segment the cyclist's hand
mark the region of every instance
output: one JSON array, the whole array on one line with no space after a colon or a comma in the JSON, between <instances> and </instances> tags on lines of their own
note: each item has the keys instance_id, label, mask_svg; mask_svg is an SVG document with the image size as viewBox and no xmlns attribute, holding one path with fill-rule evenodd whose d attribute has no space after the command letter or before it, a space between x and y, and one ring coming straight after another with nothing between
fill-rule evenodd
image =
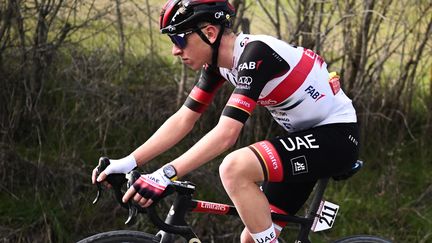
<instances>
[{"instance_id":1,"label":"cyclist's hand","mask_svg":"<svg viewBox=\"0 0 432 243\"><path fill-rule=\"evenodd\" d=\"M162 168L151 174L141 175L141 177L137 179L133 185L128 189L123 198L123 202L126 203L131 197L135 201L142 207L147 207L151 205L155 200L157 200L171 182L169 178L165 176L163 172Z\"/></svg>"},{"instance_id":2,"label":"cyclist's hand","mask_svg":"<svg viewBox=\"0 0 432 243\"><path fill-rule=\"evenodd\" d=\"M98 177L97 173L98 167L95 168L92 173L92 183L95 185L96 181L101 182L105 180L107 176L107 175L115 173L121 173L125 174L129 172L137 166L136 160L135 159L133 155L132 154L128 156L121 159L116 160L110 159L110 163L105 170L100 173ZM102 161L99 161L99 166L101 162Z\"/></svg>"}]
</instances>

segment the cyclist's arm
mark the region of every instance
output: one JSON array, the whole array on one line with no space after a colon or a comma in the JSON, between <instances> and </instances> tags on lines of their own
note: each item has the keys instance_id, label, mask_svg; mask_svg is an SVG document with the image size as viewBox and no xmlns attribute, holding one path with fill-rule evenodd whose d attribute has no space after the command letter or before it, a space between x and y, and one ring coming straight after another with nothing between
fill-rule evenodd
<instances>
[{"instance_id":1,"label":"cyclist's arm","mask_svg":"<svg viewBox=\"0 0 432 243\"><path fill-rule=\"evenodd\" d=\"M167 150L177 143L190 132L201 115L200 113L194 111L183 105L179 110L166 120L162 126L143 144L128 156L119 160L111 160L112 164L101 173L97 176L98 167L95 168L92 173L92 182L101 181L105 180L107 175L113 173L127 173L136 166L141 166L153 158Z\"/></svg>"},{"instance_id":2,"label":"cyclist's arm","mask_svg":"<svg viewBox=\"0 0 432 243\"><path fill-rule=\"evenodd\" d=\"M217 125L200 140L191 148L182 155L170 163L176 168L177 176L181 177L209 161L225 151L235 144L243 126L243 123L226 116L222 116Z\"/></svg>"},{"instance_id":3,"label":"cyclist's arm","mask_svg":"<svg viewBox=\"0 0 432 243\"><path fill-rule=\"evenodd\" d=\"M192 129L197 120L200 118L201 114L197 112L193 111L185 106L182 106L180 109L164 122L164 123L147 141L135 150L132 154L135 158L138 166L145 164L148 161L152 159L158 155L164 152L176 144L186 136Z\"/></svg>"},{"instance_id":4,"label":"cyclist's arm","mask_svg":"<svg viewBox=\"0 0 432 243\"><path fill-rule=\"evenodd\" d=\"M224 83L224 79L220 75L217 70L208 67L204 67L201 73L200 79L190 93L183 106L160 127L158 131L141 146L132 153L136 160L138 165L142 165L156 156L164 152L176 144L190 132L203 112L207 109L219 87Z\"/></svg>"},{"instance_id":5,"label":"cyclist's arm","mask_svg":"<svg viewBox=\"0 0 432 243\"><path fill-rule=\"evenodd\" d=\"M149 140L135 150L132 154L135 158L137 162L137 165L142 165L153 158L169 149L176 144L190 132L201 115L208 107L218 89L225 81L220 75L217 70L207 67L203 68L199 81L197 83L190 93L182 107L164 123Z\"/></svg>"}]
</instances>

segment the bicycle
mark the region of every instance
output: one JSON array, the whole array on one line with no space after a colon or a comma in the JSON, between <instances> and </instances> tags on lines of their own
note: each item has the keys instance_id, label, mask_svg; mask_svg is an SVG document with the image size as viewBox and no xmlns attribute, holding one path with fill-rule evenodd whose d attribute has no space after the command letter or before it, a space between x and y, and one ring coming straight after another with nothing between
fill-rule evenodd
<instances>
[{"instance_id":1,"label":"bicycle","mask_svg":"<svg viewBox=\"0 0 432 243\"><path fill-rule=\"evenodd\" d=\"M122 242L151 243L173 243L178 236L182 237L189 243L201 243L201 241L184 219L186 214L192 212L206 213L220 215L224 215L239 216L234 206L230 205L193 199L193 195L197 187L193 183L186 181L176 181L171 184L164 193L164 197L176 192L176 196L169 212L163 221L156 211L155 206L156 202L149 207L144 209L133 202L123 203L121 199L123 195L121 187L127 182L128 187L132 185L135 180L139 178L140 174L136 170L125 175L123 174L112 174L107 177L107 181L112 185L116 199L121 205L129 210L129 217L124 224L131 224L135 219L138 213L147 213L150 220L159 230L155 235L144 232L127 230L119 230L100 233L81 240L77 243L99 243ZM338 211L339 206L322 200L326 188L330 178L322 178L317 181L309 207L306 216L286 215L272 213L273 220L284 221L300 225L300 228L295 243L311 243L309 239L310 231L315 231L328 229L332 227ZM334 243L391 243L391 241L380 237L368 235L353 235L334 241ZM332 177L335 181L346 180L360 170L363 165L363 161L357 161L351 170L344 174ZM108 159L104 158L98 171L102 171L109 163ZM102 188L98 183L98 193L93 203L95 204L101 196Z\"/></svg>"}]
</instances>

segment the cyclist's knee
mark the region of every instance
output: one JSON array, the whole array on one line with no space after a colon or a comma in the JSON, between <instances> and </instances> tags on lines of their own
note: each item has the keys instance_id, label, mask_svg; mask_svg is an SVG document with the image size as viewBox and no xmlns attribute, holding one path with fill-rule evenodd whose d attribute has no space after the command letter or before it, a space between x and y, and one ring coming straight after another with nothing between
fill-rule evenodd
<instances>
[{"instance_id":1,"label":"cyclist's knee","mask_svg":"<svg viewBox=\"0 0 432 243\"><path fill-rule=\"evenodd\" d=\"M245 150L236 150L225 157L219 168L220 177L224 184L239 183L243 180L249 180L248 169L248 164L250 164L245 154Z\"/></svg>"},{"instance_id":2,"label":"cyclist's knee","mask_svg":"<svg viewBox=\"0 0 432 243\"><path fill-rule=\"evenodd\" d=\"M225 157L219 168L220 177L222 181L225 188L228 189L233 188L239 180L241 175L240 173L241 171L241 161L239 161L239 159L235 154L235 152L229 154L229 155Z\"/></svg>"},{"instance_id":3,"label":"cyclist's knee","mask_svg":"<svg viewBox=\"0 0 432 243\"><path fill-rule=\"evenodd\" d=\"M220 177L225 187L235 187L242 186L243 182L247 183L261 181L264 179L263 175L262 168L255 154L251 150L247 148L243 148L235 151L227 155L224 159L219 168Z\"/></svg>"},{"instance_id":4,"label":"cyclist's knee","mask_svg":"<svg viewBox=\"0 0 432 243\"><path fill-rule=\"evenodd\" d=\"M227 179L237 177L237 176L241 171L242 163L236 151L234 151L226 156L221 164L219 168L220 175L222 179Z\"/></svg>"}]
</instances>

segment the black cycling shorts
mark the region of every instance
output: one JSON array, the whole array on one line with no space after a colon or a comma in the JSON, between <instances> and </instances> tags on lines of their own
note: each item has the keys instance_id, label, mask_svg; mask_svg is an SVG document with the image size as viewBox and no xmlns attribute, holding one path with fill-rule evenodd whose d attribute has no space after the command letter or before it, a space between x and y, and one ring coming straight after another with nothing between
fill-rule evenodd
<instances>
[{"instance_id":1,"label":"black cycling shorts","mask_svg":"<svg viewBox=\"0 0 432 243\"><path fill-rule=\"evenodd\" d=\"M321 126L269 140L258 142L249 146L249 147L257 156L262 166L265 178L262 188L269 201L270 204L292 215L294 215L302 206L308 198L318 178L334 176L349 171L358 158L359 148L359 133L357 123L338 123Z\"/></svg>"}]
</instances>

